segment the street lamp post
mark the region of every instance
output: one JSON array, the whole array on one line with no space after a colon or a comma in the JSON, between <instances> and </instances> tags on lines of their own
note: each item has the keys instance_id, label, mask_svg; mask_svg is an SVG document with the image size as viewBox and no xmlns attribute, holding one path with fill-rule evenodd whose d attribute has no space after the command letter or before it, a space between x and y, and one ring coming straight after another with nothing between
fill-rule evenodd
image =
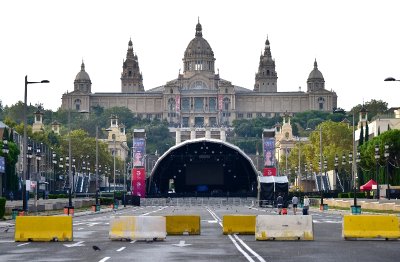
<instances>
[{"instance_id":1,"label":"street lamp post","mask_svg":"<svg viewBox=\"0 0 400 262\"><path fill-rule=\"evenodd\" d=\"M379 199L379 181L378 183L379 177L379 160L380 156L379 151L379 146L377 143L375 146L375 152L376 168L376 172L377 194L376 198Z\"/></svg>"},{"instance_id":2,"label":"street lamp post","mask_svg":"<svg viewBox=\"0 0 400 262\"><path fill-rule=\"evenodd\" d=\"M385 144L384 148L385 146L384 156L386 160L386 173L387 189L387 194L386 194L389 201L390 199L390 184L389 167L388 169L389 165L388 166L389 158L389 145Z\"/></svg>"},{"instance_id":3,"label":"street lamp post","mask_svg":"<svg viewBox=\"0 0 400 262\"><path fill-rule=\"evenodd\" d=\"M25 77L24 102L24 106L23 115L24 126L23 133L24 131L23 138L23 142L22 153L23 159L27 154L27 103L27 90L28 84L43 83L49 83L49 81L47 80L43 80L39 82L29 82L28 79L27 74ZM23 163L23 184L22 188L23 196L23 210L28 212L27 207L26 184L26 179L29 174L26 173L27 169L27 165L24 160ZM28 161L28 166L29 164L29 159Z\"/></svg>"},{"instance_id":4,"label":"street lamp post","mask_svg":"<svg viewBox=\"0 0 400 262\"><path fill-rule=\"evenodd\" d=\"M30 174L31 160L33 155L32 148L31 144L29 143L27 147L27 166L27 179L30 180ZM27 197L26 186L26 180L25 182L25 186L23 188L23 198L26 201ZM27 212L28 211L27 202L26 202L26 206L24 210L25 211Z\"/></svg>"},{"instance_id":5,"label":"street lamp post","mask_svg":"<svg viewBox=\"0 0 400 262\"><path fill-rule=\"evenodd\" d=\"M36 149L36 154L37 168L36 179L36 184L34 198L35 212L37 212L37 208L38 192L39 180L40 172L40 168L41 152L41 148L38 146Z\"/></svg>"},{"instance_id":6,"label":"street lamp post","mask_svg":"<svg viewBox=\"0 0 400 262\"><path fill-rule=\"evenodd\" d=\"M323 196L322 183L323 183L322 178L322 165L323 161L322 150L322 127L321 125L319 129L320 141L320 159L319 163L320 173L320 182L321 180L320 187L320 192L321 196L320 203L320 210L323 210L324 206L323 200Z\"/></svg>"},{"instance_id":7,"label":"street lamp post","mask_svg":"<svg viewBox=\"0 0 400 262\"><path fill-rule=\"evenodd\" d=\"M52 154L52 162L54 167L53 168L53 181L52 186L54 194L56 190L56 173L57 157L56 152L53 151Z\"/></svg>"},{"instance_id":8,"label":"street lamp post","mask_svg":"<svg viewBox=\"0 0 400 262\"><path fill-rule=\"evenodd\" d=\"M3 145L2 152L3 152L5 156L9 153L8 141L7 138L3 138ZM5 168L4 179L4 185L5 185L4 187L5 189L3 193L6 198L7 188L7 168ZM1 188L0 190L2 190Z\"/></svg>"},{"instance_id":9,"label":"street lamp post","mask_svg":"<svg viewBox=\"0 0 400 262\"><path fill-rule=\"evenodd\" d=\"M113 142L114 146L113 155L113 171L114 175L113 173L114 189L114 194L113 192L114 199L114 203L115 205L116 193L116 173L115 175L116 171L116 163L115 159L116 155L116 143L115 136L113 136Z\"/></svg>"}]
</instances>

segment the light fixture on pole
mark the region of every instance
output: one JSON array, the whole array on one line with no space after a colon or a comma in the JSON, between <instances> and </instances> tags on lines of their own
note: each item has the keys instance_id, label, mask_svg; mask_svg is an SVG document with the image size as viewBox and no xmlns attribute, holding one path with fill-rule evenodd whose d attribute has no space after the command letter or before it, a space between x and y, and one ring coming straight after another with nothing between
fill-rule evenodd
<instances>
[{"instance_id":1,"label":"light fixture on pole","mask_svg":"<svg viewBox=\"0 0 400 262\"><path fill-rule=\"evenodd\" d=\"M379 190L379 161L380 155L379 150L379 146L377 143L375 146L375 152L376 168L376 181L377 191L376 198L378 199L380 198L379 193L380 193Z\"/></svg>"},{"instance_id":2,"label":"light fixture on pole","mask_svg":"<svg viewBox=\"0 0 400 262\"><path fill-rule=\"evenodd\" d=\"M24 105L23 118L24 124L23 133L24 131L23 138L23 145L22 150L23 150L21 155L24 157L27 155L27 90L28 84L45 83L49 83L49 81L47 80L43 80L39 82L32 82L28 81L28 78L26 74L25 79L24 100ZM23 180L22 191L23 197L22 195L23 203L23 210L28 212L27 207L26 182L27 176L26 172L27 170L27 165L24 160L23 158Z\"/></svg>"},{"instance_id":3,"label":"light fixture on pole","mask_svg":"<svg viewBox=\"0 0 400 262\"><path fill-rule=\"evenodd\" d=\"M388 163L389 161L389 145L385 144L384 149L385 147L384 156L386 160L386 173L387 189L387 197L389 201L390 199L390 184L389 167Z\"/></svg>"},{"instance_id":4,"label":"light fixture on pole","mask_svg":"<svg viewBox=\"0 0 400 262\"><path fill-rule=\"evenodd\" d=\"M2 151L4 155L7 155L9 152L8 142L7 138L3 138L3 146ZM2 192L4 197L5 195L6 197L7 189L7 168L5 168L4 179L4 190ZM0 190L2 190L1 187Z\"/></svg>"},{"instance_id":5,"label":"light fixture on pole","mask_svg":"<svg viewBox=\"0 0 400 262\"><path fill-rule=\"evenodd\" d=\"M36 151L37 169L36 177L35 178L36 182L34 198L35 212L37 212L37 207L38 195L38 191L40 175L40 168L41 152L41 148L38 146L37 145Z\"/></svg>"},{"instance_id":6,"label":"light fixture on pole","mask_svg":"<svg viewBox=\"0 0 400 262\"><path fill-rule=\"evenodd\" d=\"M56 190L56 171L57 159L57 155L55 151L53 151L52 154L53 171L54 175L53 173L53 180L52 187L54 194Z\"/></svg>"},{"instance_id":7,"label":"light fixture on pole","mask_svg":"<svg viewBox=\"0 0 400 262\"><path fill-rule=\"evenodd\" d=\"M398 80L392 77L388 77L383 80L385 81L400 81L400 80Z\"/></svg>"}]
</instances>

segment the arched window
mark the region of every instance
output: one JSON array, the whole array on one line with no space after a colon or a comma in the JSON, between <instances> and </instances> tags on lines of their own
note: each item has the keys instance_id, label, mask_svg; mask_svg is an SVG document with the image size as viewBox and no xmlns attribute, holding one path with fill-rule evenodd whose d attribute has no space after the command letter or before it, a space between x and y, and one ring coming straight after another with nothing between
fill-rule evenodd
<instances>
[{"instance_id":1,"label":"arched window","mask_svg":"<svg viewBox=\"0 0 400 262\"><path fill-rule=\"evenodd\" d=\"M223 105L224 111L229 111L230 99L226 97L223 99Z\"/></svg>"},{"instance_id":2,"label":"arched window","mask_svg":"<svg viewBox=\"0 0 400 262\"><path fill-rule=\"evenodd\" d=\"M75 110L79 111L80 109L81 104L81 100L80 99L76 99L74 102L75 108Z\"/></svg>"},{"instance_id":3,"label":"arched window","mask_svg":"<svg viewBox=\"0 0 400 262\"><path fill-rule=\"evenodd\" d=\"M169 98L168 103L168 111L171 112L175 112L176 110L176 102L174 98Z\"/></svg>"}]
</instances>

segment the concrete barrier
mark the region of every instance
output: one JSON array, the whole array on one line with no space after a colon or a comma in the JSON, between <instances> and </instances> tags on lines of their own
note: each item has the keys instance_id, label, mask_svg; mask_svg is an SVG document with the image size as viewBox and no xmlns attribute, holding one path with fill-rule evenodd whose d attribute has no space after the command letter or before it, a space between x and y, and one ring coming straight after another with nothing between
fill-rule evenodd
<instances>
[{"instance_id":1,"label":"concrete barrier","mask_svg":"<svg viewBox=\"0 0 400 262\"><path fill-rule=\"evenodd\" d=\"M15 242L32 241L73 241L73 228L72 217L62 216L57 217L55 216L17 216L15 224Z\"/></svg>"},{"instance_id":2,"label":"concrete barrier","mask_svg":"<svg viewBox=\"0 0 400 262\"><path fill-rule=\"evenodd\" d=\"M184 234L195 235L200 235L200 216L196 215L168 215L170 216L165 216L166 220L166 231L168 235L180 235Z\"/></svg>"},{"instance_id":3,"label":"concrete barrier","mask_svg":"<svg viewBox=\"0 0 400 262\"><path fill-rule=\"evenodd\" d=\"M223 218L223 233L224 235L229 234L246 234L253 235L255 232L256 216L254 215L224 215Z\"/></svg>"},{"instance_id":4,"label":"concrete barrier","mask_svg":"<svg viewBox=\"0 0 400 262\"><path fill-rule=\"evenodd\" d=\"M110 219L109 238L113 240L164 240L166 237L166 218L162 216L117 216Z\"/></svg>"},{"instance_id":5,"label":"concrete barrier","mask_svg":"<svg viewBox=\"0 0 400 262\"><path fill-rule=\"evenodd\" d=\"M308 215L307 216L297 215L280 216L272 215L258 215L256 221L255 236L256 240L314 240L313 229L313 225L312 216Z\"/></svg>"},{"instance_id":6,"label":"concrete barrier","mask_svg":"<svg viewBox=\"0 0 400 262\"><path fill-rule=\"evenodd\" d=\"M353 238L374 238L395 239L400 238L400 233L399 218L395 215L344 215L343 219L342 228L342 237L347 240Z\"/></svg>"}]
</instances>

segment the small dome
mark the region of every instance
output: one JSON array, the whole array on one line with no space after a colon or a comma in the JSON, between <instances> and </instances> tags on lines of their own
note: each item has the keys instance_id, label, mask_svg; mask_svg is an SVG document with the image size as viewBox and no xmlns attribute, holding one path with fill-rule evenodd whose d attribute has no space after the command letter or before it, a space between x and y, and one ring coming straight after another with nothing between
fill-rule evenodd
<instances>
[{"instance_id":1,"label":"small dome","mask_svg":"<svg viewBox=\"0 0 400 262\"><path fill-rule=\"evenodd\" d=\"M75 81L87 80L90 81L90 78L88 74L85 70L85 66L83 61L81 65L81 70L76 76Z\"/></svg>"},{"instance_id":2,"label":"small dome","mask_svg":"<svg viewBox=\"0 0 400 262\"><path fill-rule=\"evenodd\" d=\"M310 80L311 79L321 79L323 80L324 78L321 72L318 70L317 61L315 60L314 64L314 68L309 75L308 79Z\"/></svg>"}]
</instances>

